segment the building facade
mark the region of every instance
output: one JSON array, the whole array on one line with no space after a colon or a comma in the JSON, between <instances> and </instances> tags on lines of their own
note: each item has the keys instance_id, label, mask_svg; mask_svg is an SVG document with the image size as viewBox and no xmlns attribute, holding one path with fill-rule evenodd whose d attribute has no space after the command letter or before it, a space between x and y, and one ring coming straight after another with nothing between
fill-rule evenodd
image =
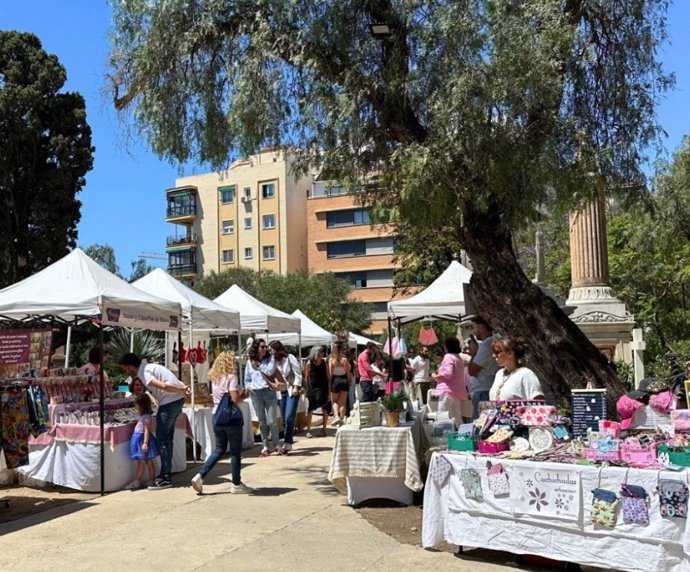
<instances>
[{"instance_id":1,"label":"building facade","mask_svg":"<svg viewBox=\"0 0 690 572\"><path fill-rule=\"evenodd\" d=\"M243 266L258 270L266 269L282 274L307 269L307 243L306 202L311 184L311 177L296 177L291 174L292 157L282 151L266 150L247 158L236 161L223 173L210 173L176 179L176 187L166 190L167 207L166 220L174 225L174 233L167 238L168 272L177 278L193 285L195 280L213 271L221 272L229 268Z\"/></svg>"},{"instance_id":2,"label":"building facade","mask_svg":"<svg viewBox=\"0 0 690 572\"><path fill-rule=\"evenodd\" d=\"M393 278L395 266L392 259L394 252L394 238L389 227L379 224L372 225L368 208L358 205L355 196L348 194L344 187L324 181L315 180L307 202L308 258L309 271L315 273L332 272L339 277L348 280L354 289L352 295L353 299L373 304L371 334L379 334L387 328L387 304L393 294Z\"/></svg>"}]
</instances>

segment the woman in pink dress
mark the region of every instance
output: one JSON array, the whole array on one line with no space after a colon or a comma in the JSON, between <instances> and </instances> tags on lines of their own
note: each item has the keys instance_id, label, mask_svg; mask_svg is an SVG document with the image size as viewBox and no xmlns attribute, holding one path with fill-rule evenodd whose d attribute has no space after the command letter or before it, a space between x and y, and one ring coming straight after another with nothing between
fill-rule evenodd
<instances>
[{"instance_id":1,"label":"woman in pink dress","mask_svg":"<svg viewBox=\"0 0 690 572\"><path fill-rule=\"evenodd\" d=\"M460 425L462 421L462 403L468 401L468 395L465 380L463 360L460 356L461 346L459 339L453 335L444 340L445 355L436 372L431 375L432 379L436 381L435 395L439 397L439 412L448 412L450 418L454 419L456 425Z\"/></svg>"}]
</instances>

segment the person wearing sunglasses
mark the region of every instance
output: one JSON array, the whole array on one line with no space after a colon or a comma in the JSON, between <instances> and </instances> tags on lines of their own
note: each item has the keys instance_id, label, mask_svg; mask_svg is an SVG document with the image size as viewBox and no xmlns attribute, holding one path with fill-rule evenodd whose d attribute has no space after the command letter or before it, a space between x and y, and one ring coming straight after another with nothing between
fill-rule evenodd
<instances>
[{"instance_id":1,"label":"person wearing sunglasses","mask_svg":"<svg viewBox=\"0 0 690 572\"><path fill-rule=\"evenodd\" d=\"M526 353L526 348L523 339L507 336L493 342L492 347L494 359L500 368L496 375L489 395L491 400L544 400L544 391L540 382L535 373L524 365L524 357Z\"/></svg>"}]
</instances>

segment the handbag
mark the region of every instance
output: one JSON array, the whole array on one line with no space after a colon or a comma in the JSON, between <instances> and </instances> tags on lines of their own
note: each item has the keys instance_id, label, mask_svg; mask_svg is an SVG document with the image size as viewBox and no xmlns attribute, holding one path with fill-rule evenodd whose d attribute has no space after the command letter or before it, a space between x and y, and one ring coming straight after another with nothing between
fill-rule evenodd
<instances>
[{"instance_id":1,"label":"handbag","mask_svg":"<svg viewBox=\"0 0 690 572\"><path fill-rule=\"evenodd\" d=\"M669 479L659 479L658 489L660 500L660 513L662 517L666 517L687 518L688 504L688 488L683 482Z\"/></svg>"},{"instance_id":2,"label":"handbag","mask_svg":"<svg viewBox=\"0 0 690 572\"><path fill-rule=\"evenodd\" d=\"M490 489L494 496L495 497L507 496L510 494L510 490L507 473L506 473L503 465L499 463L497 464L492 464L489 460L487 463L487 476Z\"/></svg>"},{"instance_id":3,"label":"handbag","mask_svg":"<svg viewBox=\"0 0 690 572\"><path fill-rule=\"evenodd\" d=\"M241 426L244 424L244 418L241 410L237 404L231 399L229 392L224 393L218 406L213 416L213 423L214 427L223 428Z\"/></svg>"},{"instance_id":4,"label":"handbag","mask_svg":"<svg viewBox=\"0 0 690 572\"><path fill-rule=\"evenodd\" d=\"M648 496L644 487L640 486L623 483L621 486L620 497L622 508L624 524L637 524L647 526L649 522Z\"/></svg>"},{"instance_id":5,"label":"handbag","mask_svg":"<svg viewBox=\"0 0 690 572\"><path fill-rule=\"evenodd\" d=\"M599 488L592 490L593 496L593 501L591 511L591 520L593 524L609 528L615 528L618 514L619 500L614 492Z\"/></svg>"},{"instance_id":6,"label":"handbag","mask_svg":"<svg viewBox=\"0 0 690 572\"><path fill-rule=\"evenodd\" d=\"M472 468L467 469L462 469L460 473L460 479L467 499L472 499L478 501L483 501L483 496L482 492L481 479L478 471Z\"/></svg>"}]
</instances>

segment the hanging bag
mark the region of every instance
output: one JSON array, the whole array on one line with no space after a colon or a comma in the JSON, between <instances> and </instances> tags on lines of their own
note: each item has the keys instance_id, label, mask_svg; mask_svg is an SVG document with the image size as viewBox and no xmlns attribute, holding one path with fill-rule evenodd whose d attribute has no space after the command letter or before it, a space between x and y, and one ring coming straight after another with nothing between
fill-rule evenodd
<instances>
[{"instance_id":1,"label":"hanging bag","mask_svg":"<svg viewBox=\"0 0 690 572\"><path fill-rule=\"evenodd\" d=\"M623 521L627 524L636 524L645 526L649 525L649 514L648 495L644 487L640 486L624 483L621 485L620 498L623 515Z\"/></svg>"},{"instance_id":2,"label":"hanging bag","mask_svg":"<svg viewBox=\"0 0 690 572\"><path fill-rule=\"evenodd\" d=\"M666 479L660 479L658 485L658 491L660 498L660 513L662 517L687 518L688 504L688 488L686 484L678 480Z\"/></svg>"},{"instance_id":3,"label":"hanging bag","mask_svg":"<svg viewBox=\"0 0 690 572\"><path fill-rule=\"evenodd\" d=\"M600 468L596 488L592 491L593 495L593 499L591 511L591 520L593 524L609 528L615 528L618 514L619 504L619 500L616 495L615 492L599 488L601 477L601 470Z\"/></svg>"},{"instance_id":4,"label":"hanging bag","mask_svg":"<svg viewBox=\"0 0 690 572\"><path fill-rule=\"evenodd\" d=\"M473 468L465 468L460 471L460 479L467 499L475 500L480 502L484 500L482 491L481 478L479 472Z\"/></svg>"},{"instance_id":5,"label":"hanging bag","mask_svg":"<svg viewBox=\"0 0 690 572\"><path fill-rule=\"evenodd\" d=\"M499 463L493 464L489 461L487 461L487 476L490 490L496 498L497 497L509 496L510 492L508 477L503 465Z\"/></svg>"},{"instance_id":6,"label":"hanging bag","mask_svg":"<svg viewBox=\"0 0 690 572\"><path fill-rule=\"evenodd\" d=\"M223 428L242 426L244 425L244 418L241 410L237 404L233 401L227 388L219 403L213 416L213 423L214 427ZM240 389L240 393L242 393L241 388Z\"/></svg>"}]
</instances>

